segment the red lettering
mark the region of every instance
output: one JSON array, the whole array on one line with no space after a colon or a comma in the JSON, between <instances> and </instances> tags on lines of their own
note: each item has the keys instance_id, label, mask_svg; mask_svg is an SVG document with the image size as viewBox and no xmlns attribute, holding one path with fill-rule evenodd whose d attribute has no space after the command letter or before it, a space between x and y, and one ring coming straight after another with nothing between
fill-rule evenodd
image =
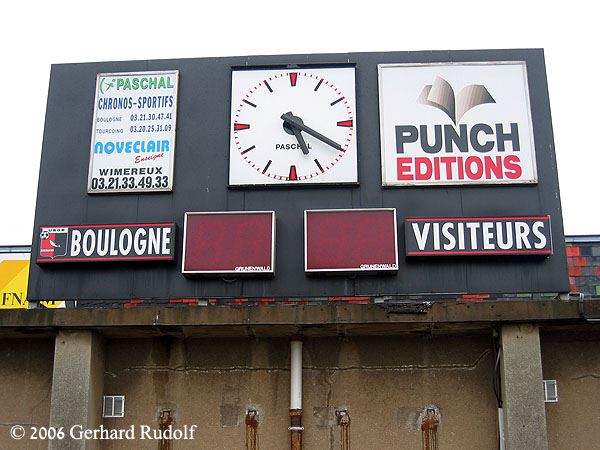
<instances>
[{"instance_id":1,"label":"red lettering","mask_svg":"<svg viewBox=\"0 0 600 450\"><path fill-rule=\"evenodd\" d=\"M475 156L471 156L466 158L465 163L465 168L468 178L473 180L477 180L482 178L484 170L483 164L480 158ZM472 171L473 163L476 167L476 171Z\"/></svg>"},{"instance_id":2,"label":"red lettering","mask_svg":"<svg viewBox=\"0 0 600 450\"><path fill-rule=\"evenodd\" d=\"M397 157L397 179L400 181L411 181L414 179L411 170L411 166L412 158L404 157Z\"/></svg>"},{"instance_id":3,"label":"red lettering","mask_svg":"<svg viewBox=\"0 0 600 450\"><path fill-rule=\"evenodd\" d=\"M433 163L434 161L434 179L436 180L440 180L440 159L437 157L435 157Z\"/></svg>"},{"instance_id":4,"label":"red lettering","mask_svg":"<svg viewBox=\"0 0 600 450\"><path fill-rule=\"evenodd\" d=\"M148 156L143 157L138 155L138 156L135 157L134 161L136 164L145 161L150 161L154 160L158 158L162 158L164 157L164 153L158 153L160 154L155 154Z\"/></svg>"},{"instance_id":5,"label":"red lettering","mask_svg":"<svg viewBox=\"0 0 600 450\"><path fill-rule=\"evenodd\" d=\"M440 157L397 157L397 179L401 181L460 180L499 180L508 179L512 180L519 179L522 175L521 159L517 155L501 156L496 156Z\"/></svg>"},{"instance_id":6,"label":"red lettering","mask_svg":"<svg viewBox=\"0 0 600 450\"><path fill-rule=\"evenodd\" d=\"M492 172L496 180L497 179L503 179L503 175L502 158L501 156L497 156L493 158L489 156L484 156L485 175L485 179L492 180Z\"/></svg>"},{"instance_id":7,"label":"red lettering","mask_svg":"<svg viewBox=\"0 0 600 450\"><path fill-rule=\"evenodd\" d=\"M456 157L441 157L440 160L441 163L445 164L445 170L446 176L448 180L452 180L453 178L452 163L456 163Z\"/></svg>"},{"instance_id":8,"label":"red lettering","mask_svg":"<svg viewBox=\"0 0 600 450\"><path fill-rule=\"evenodd\" d=\"M464 175L463 158L461 157L457 157L458 163L458 178L459 180L463 180L464 179Z\"/></svg>"},{"instance_id":9,"label":"red lettering","mask_svg":"<svg viewBox=\"0 0 600 450\"><path fill-rule=\"evenodd\" d=\"M522 169L520 163L520 158L516 155L508 155L504 160L504 167L507 169L505 174L507 178L512 179L519 179L522 174Z\"/></svg>"},{"instance_id":10,"label":"red lettering","mask_svg":"<svg viewBox=\"0 0 600 450\"><path fill-rule=\"evenodd\" d=\"M431 179L433 170L431 159L422 157L418 157L414 159L415 163L415 180L427 180Z\"/></svg>"}]
</instances>

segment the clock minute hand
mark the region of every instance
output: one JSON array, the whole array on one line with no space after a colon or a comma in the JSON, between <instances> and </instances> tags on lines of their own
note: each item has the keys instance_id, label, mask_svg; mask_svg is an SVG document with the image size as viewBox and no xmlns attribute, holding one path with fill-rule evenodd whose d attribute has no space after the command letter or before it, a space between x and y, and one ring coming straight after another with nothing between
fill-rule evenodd
<instances>
[{"instance_id":1,"label":"clock minute hand","mask_svg":"<svg viewBox=\"0 0 600 450\"><path fill-rule=\"evenodd\" d=\"M282 114L281 119L283 120L294 128L301 130L321 141L338 150L343 150L340 144L339 144L300 122L295 119L291 112L287 112L289 113Z\"/></svg>"}]
</instances>

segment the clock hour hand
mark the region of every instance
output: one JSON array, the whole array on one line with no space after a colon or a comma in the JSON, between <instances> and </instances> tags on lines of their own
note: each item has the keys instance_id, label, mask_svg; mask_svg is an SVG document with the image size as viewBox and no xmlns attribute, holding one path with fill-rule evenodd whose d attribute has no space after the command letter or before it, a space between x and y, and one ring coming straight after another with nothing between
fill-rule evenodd
<instances>
[{"instance_id":1,"label":"clock hour hand","mask_svg":"<svg viewBox=\"0 0 600 450\"><path fill-rule=\"evenodd\" d=\"M295 136L302 151L304 155L308 155L309 149L301 133L300 129L294 126L289 123L284 121L283 123L283 127L286 133L291 134ZM296 117L292 115L291 117L296 119L302 124L302 119ZM291 111L289 114L291 115Z\"/></svg>"},{"instance_id":2,"label":"clock hour hand","mask_svg":"<svg viewBox=\"0 0 600 450\"><path fill-rule=\"evenodd\" d=\"M300 122L299 119L290 112L281 115L281 119L292 127L292 129L297 129L303 131L321 141L338 150L343 150L340 144L339 144Z\"/></svg>"},{"instance_id":3,"label":"clock hour hand","mask_svg":"<svg viewBox=\"0 0 600 450\"><path fill-rule=\"evenodd\" d=\"M309 150L303 137L300 130L294 126L291 126L292 131L296 138L304 155L308 155L309 154Z\"/></svg>"}]
</instances>

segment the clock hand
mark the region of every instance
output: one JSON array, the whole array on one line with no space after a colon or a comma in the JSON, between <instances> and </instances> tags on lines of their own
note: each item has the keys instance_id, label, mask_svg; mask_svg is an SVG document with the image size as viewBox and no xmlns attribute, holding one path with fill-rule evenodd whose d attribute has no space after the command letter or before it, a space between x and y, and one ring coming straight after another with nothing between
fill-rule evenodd
<instances>
[{"instance_id":1,"label":"clock hand","mask_svg":"<svg viewBox=\"0 0 600 450\"><path fill-rule=\"evenodd\" d=\"M292 126L292 129L296 128L302 131L304 131L308 134L338 150L343 150L341 145L330 139L316 131L297 120L296 116L293 116L291 112L287 112L289 113L282 114L281 119L285 122Z\"/></svg>"},{"instance_id":2,"label":"clock hand","mask_svg":"<svg viewBox=\"0 0 600 450\"><path fill-rule=\"evenodd\" d=\"M309 149L301 133L300 129L294 126L289 123L284 121L283 123L283 127L286 133L291 134L295 136L304 155L308 155ZM301 118L293 116L290 111L291 117L297 119L297 122L303 123Z\"/></svg>"},{"instance_id":3,"label":"clock hand","mask_svg":"<svg viewBox=\"0 0 600 450\"><path fill-rule=\"evenodd\" d=\"M309 150L303 137L300 130L294 126L290 126L299 144L304 155L308 155L309 154Z\"/></svg>"}]
</instances>

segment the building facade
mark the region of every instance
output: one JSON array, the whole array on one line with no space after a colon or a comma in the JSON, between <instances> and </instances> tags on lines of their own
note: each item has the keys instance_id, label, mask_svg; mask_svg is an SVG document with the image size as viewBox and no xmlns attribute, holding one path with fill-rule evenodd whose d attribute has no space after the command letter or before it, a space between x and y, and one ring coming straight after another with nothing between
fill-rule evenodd
<instances>
[{"instance_id":1,"label":"building facade","mask_svg":"<svg viewBox=\"0 0 600 450\"><path fill-rule=\"evenodd\" d=\"M279 449L516 449L587 448L598 439L594 414L583 406L598 393L595 319L598 315L595 241L565 243L543 53L540 49L475 51L354 53L322 55L287 55L54 65L51 72L27 294L30 310L8 311L0 317L4 356L2 399L7 406L0 437L13 448ZM56 311L33 307L54 298L77 303L77 307Z\"/></svg>"}]
</instances>

